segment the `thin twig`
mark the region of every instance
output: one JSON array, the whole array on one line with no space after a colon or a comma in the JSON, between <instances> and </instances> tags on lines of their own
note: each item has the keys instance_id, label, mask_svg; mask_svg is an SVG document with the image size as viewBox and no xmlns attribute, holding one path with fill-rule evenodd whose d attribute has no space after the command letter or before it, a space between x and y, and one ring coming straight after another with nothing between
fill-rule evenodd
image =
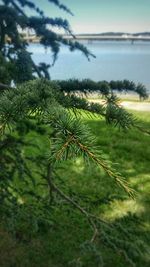
<instances>
[{"instance_id":1,"label":"thin twig","mask_svg":"<svg viewBox=\"0 0 150 267\"><path fill-rule=\"evenodd\" d=\"M50 163L49 163L47 167L47 174L46 179L48 183L49 191L49 196L50 198L49 203L52 204L53 200L53 191L52 176L52 167Z\"/></svg>"},{"instance_id":2,"label":"thin twig","mask_svg":"<svg viewBox=\"0 0 150 267\"><path fill-rule=\"evenodd\" d=\"M93 218L95 217L90 215L92 214L89 213L82 207L73 200L68 196L60 189L52 182L51 183L52 189L56 191L60 196L68 202L72 204L75 207L83 214L84 214L93 230L93 234L91 239L90 241L92 244L95 240L98 234L98 230Z\"/></svg>"},{"instance_id":3,"label":"thin twig","mask_svg":"<svg viewBox=\"0 0 150 267\"><path fill-rule=\"evenodd\" d=\"M135 124L135 129L136 127L139 131L148 135L150 135L150 131L146 129L143 128L143 127L136 125Z\"/></svg>"},{"instance_id":4,"label":"thin twig","mask_svg":"<svg viewBox=\"0 0 150 267\"><path fill-rule=\"evenodd\" d=\"M10 85L5 85L7 84L0 83L0 90L3 90L1 91L8 89L12 88L11 87Z\"/></svg>"}]
</instances>

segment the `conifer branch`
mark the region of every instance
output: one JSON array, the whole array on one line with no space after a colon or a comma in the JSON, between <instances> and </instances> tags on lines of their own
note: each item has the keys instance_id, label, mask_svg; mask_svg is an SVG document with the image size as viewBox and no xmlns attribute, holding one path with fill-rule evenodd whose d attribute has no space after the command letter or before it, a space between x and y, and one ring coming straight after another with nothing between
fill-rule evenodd
<instances>
[{"instance_id":1,"label":"conifer branch","mask_svg":"<svg viewBox=\"0 0 150 267\"><path fill-rule=\"evenodd\" d=\"M3 90L1 91L6 90L12 87L9 86L11 85L5 85L7 84L0 83L0 90Z\"/></svg>"},{"instance_id":2,"label":"conifer branch","mask_svg":"<svg viewBox=\"0 0 150 267\"><path fill-rule=\"evenodd\" d=\"M72 205L82 213L87 219L93 230L93 233L90 241L92 244L95 240L98 234L98 229L93 219L94 215L93 215L89 213L82 207L71 198L67 195L57 186L56 185L55 183L51 182L52 189L55 191L64 199L69 203L71 203L71 205ZM100 219L99 220L99 221L104 223L104 221Z\"/></svg>"},{"instance_id":3,"label":"conifer branch","mask_svg":"<svg viewBox=\"0 0 150 267\"><path fill-rule=\"evenodd\" d=\"M82 127L78 120L78 129L77 126L74 126L74 121L71 117L70 119L66 113L66 116L62 116L55 120L51 122L52 126L58 131L58 128L60 132L60 135L59 132L58 132L57 139L54 139L54 142L56 142L56 147L54 143L54 146L52 148L52 158L55 162L60 161L69 157L69 151L72 147L74 150L74 155L76 156L80 154L84 156L86 155L88 159L90 159L103 169L111 178L115 179L115 181L130 195L128 196L134 197L134 190L130 188L130 187L127 181L118 173L110 167L108 165L101 155L94 152L95 142L96 141L92 140L92 136L87 140L86 141L86 136L84 137L83 135L83 141L81 141L81 136L74 133L79 131L79 127L81 127L80 132L84 131L84 132L88 131L88 130L85 126L83 130ZM93 143L92 144L92 149L87 145L89 144L83 144L89 142ZM57 142L59 145L59 141L61 141L60 145L61 146L57 147ZM89 132L87 132L87 136L89 137L90 136ZM74 144L77 148L77 151L73 146ZM64 131L64 127L63 123L65 123L65 131ZM71 129L67 129L67 124L68 122L68 128ZM64 132L62 136L62 131Z\"/></svg>"},{"instance_id":4,"label":"conifer branch","mask_svg":"<svg viewBox=\"0 0 150 267\"><path fill-rule=\"evenodd\" d=\"M138 128L136 129L143 133L149 135L150 135L150 131L138 125L135 125L135 128Z\"/></svg>"},{"instance_id":5,"label":"conifer branch","mask_svg":"<svg viewBox=\"0 0 150 267\"><path fill-rule=\"evenodd\" d=\"M109 231L110 233L115 230L115 227L119 227L120 231L130 238L129 233L123 228L122 228L120 224L111 224L104 220L90 213L62 191L52 180L51 182L52 190L54 190L58 195L69 203L73 206L83 214L87 220L92 230L92 236L90 240L86 242L86 243L90 242L89 243L90 246L94 246L96 242L97 241L104 242L105 245L105 243L117 253L118 253L119 250L119 253L123 255L125 259L130 265L134 267L136 266L126 251L121 245L122 244L123 245L124 240L118 240L117 237L113 239L109 235ZM76 258L73 262L77 262L77 263L81 261L81 257ZM140 255L140 253L139 248L135 246L135 251L136 249Z\"/></svg>"},{"instance_id":6,"label":"conifer branch","mask_svg":"<svg viewBox=\"0 0 150 267\"><path fill-rule=\"evenodd\" d=\"M46 179L48 184L49 190L49 200L50 206L52 204L53 200L53 187L52 178L53 180L52 173L52 165L49 163L47 167L47 174Z\"/></svg>"},{"instance_id":7,"label":"conifer branch","mask_svg":"<svg viewBox=\"0 0 150 267\"><path fill-rule=\"evenodd\" d=\"M80 148L82 152L87 154L91 160L92 159L95 163L96 161L97 165L101 166L110 177L114 178L117 183L130 195L128 196L134 197L135 191L131 188L130 187L128 183L121 175L117 173L109 167L108 166L105 161L101 158L97 156L92 152L88 149L88 147L83 145L83 144L79 142L75 136L71 135L67 142L66 142L56 154L56 158L57 160L61 160L62 157L64 152L68 147L69 149L70 143L74 143Z\"/></svg>"}]
</instances>

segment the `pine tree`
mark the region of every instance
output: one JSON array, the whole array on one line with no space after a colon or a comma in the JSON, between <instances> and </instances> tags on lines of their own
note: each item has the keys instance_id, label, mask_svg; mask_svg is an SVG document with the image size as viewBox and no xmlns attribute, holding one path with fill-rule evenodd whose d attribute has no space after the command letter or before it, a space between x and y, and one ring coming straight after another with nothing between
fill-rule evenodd
<instances>
[{"instance_id":1,"label":"pine tree","mask_svg":"<svg viewBox=\"0 0 150 267\"><path fill-rule=\"evenodd\" d=\"M55 63L60 49L61 44L65 45L72 51L78 49L88 58L93 55L81 44L75 41L64 39L62 35L56 33L55 30L57 28L64 30L65 33L73 35L71 31L70 26L67 20L60 18L50 18L45 16L43 11L38 8L32 1L18 0L3 0L0 2L4 3L0 6L0 47L1 57L5 60L9 61L8 66L11 62L12 67L11 70L11 77L15 83L18 83L32 79L38 76L40 78L44 77L49 78L48 71L49 65L42 63L36 65L31 58L31 54L27 51L28 43L24 40L23 35L21 31L25 30L29 30L34 32L39 37L41 45L42 45L46 48L51 48L53 56L53 62L51 62L51 66ZM59 3L59 1L48 1L54 4L59 8L72 15L71 11L65 6ZM26 10L27 7L31 9L34 15L32 16L27 15ZM7 78L5 82L9 82ZM7 71L7 65L6 67L6 73Z\"/></svg>"},{"instance_id":2,"label":"pine tree","mask_svg":"<svg viewBox=\"0 0 150 267\"><path fill-rule=\"evenodd\" d=\"M84 123L82 116L82 111L91 116L97 115L104 118L108 124L112 124L126 131L134 127L140 128L134 116L121 107L115 94L115 90L130 90L138 93L141 97L146 98L147 94L145 87L127 81L119 82L121 81L107 83L106 81L96 83L90 80L51 81L44 78L48 78L48 66L43 63L36 65L33 61L30 54L27 50L27 44L21 36L18 30L18 26L23 29L27 28L34 29L36 35L41 38L41 44L47 47L51 47L53 55L53 64L57 58L60 47L60 44L65 44L72 50L77 49L81 51L89 58L92 54L83 46L77 42L69 41L52 31L47 29L47 25L61 27L71 35L69 24L66 20L55 18L53 19L45 17L44 12L31 1L21 0L3 0L0 9L0 46L1 50L0 59L1 63L0 70L0 80L1 84L0 101L0 161L1 166L0 179L0 200L1 206L0 211L4 220L13 219L16 213L16 208L21 210L27 205L32 206L35 202L42 203L35 206L40 210L40 216L35 213L35 217L46 216L48 209L59 207L59 200L62 200L78 210L84 215L91 227L92 231L91 239L83 244L83 252L87 251L93 255L98 265L94 266L103 266L103 257L98 248L99 242L118 253L118 249L130 265L135 267L134 260L134 256L140 255L140 249L137 243L133 243L132 236L119 224L114 225L108 223L79 205L79 203L67 193L67 184L63 184L63 190L61 187L61 178L59 174L64 162L81 157L84 159L85 164L93 164L99 167L118 185L132 198L134 195L134 191L130 186L125 178L115 169L113 164L106 159L103 153L97 146L96 138ZM102 95L105 100L105 105L90 103L76 92L84 94L95 91ZM53 3L68 13L72 14L68 8L56 0L48 0ZM28 7L37 13L37 17L28 17L25 12L25 7ZM82 255L70 263L77 266L82 266ZM44 139L43 143L44 149L39 147L38 140ZM123 240L119 239L118 234L118 229L124 236ZM49 222L49 217L42 219L45 223ZM11 89L11 81L15 83L15 87ZM36 137L30 140L30 134ZM40 79L36 79L37 75Z\"/></svg>"}]
</instances>

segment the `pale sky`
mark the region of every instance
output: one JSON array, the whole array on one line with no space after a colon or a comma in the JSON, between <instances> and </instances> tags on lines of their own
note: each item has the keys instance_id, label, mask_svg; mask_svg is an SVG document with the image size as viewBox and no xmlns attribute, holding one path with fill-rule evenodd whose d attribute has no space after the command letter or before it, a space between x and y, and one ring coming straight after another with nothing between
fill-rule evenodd
<instances>
[{"instance_id":1,"label":"pale sky","mask_svg":"<svg viewBox=\"0 0 150 267\"><path fill-rule=\"evenodd\" d=\"M60 0L60 2L66 5L70 8L74 15L73 17L69 15L64 11L57 8L52 4L45 0L35 0L35 2L44 9L46 14L51 17L62 17L68 19L75 34L76 33L96 33L112 31L135 32L150 31L150 0Z\"/></svg>"}]
</instances>

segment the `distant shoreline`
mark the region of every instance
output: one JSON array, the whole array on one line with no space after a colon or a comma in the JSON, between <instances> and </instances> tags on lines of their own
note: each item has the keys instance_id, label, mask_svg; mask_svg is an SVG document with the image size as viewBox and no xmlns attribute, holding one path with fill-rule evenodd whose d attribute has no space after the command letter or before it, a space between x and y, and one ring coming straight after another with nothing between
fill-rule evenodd
<instances>
[{"instance_id":1,"label":"distant shoreline","mask_svg":"<svg viewBox=\"0 0 150 267\"><path fill-rule=\"evenodd\" d=\"M97 41L129 41L133 42L138 41L143 41L150 42L150 32L133 33L119 32L108 32L104 33L85 33L75 34L75 39L72 35L68 34L61 34L59 35L65 39L71 40L75 40L80 41L80 40ZM40 37L37 37L36 35L29 32L25 32L21 34L23 38L24 39L29 42L40 42Z\"/></svg>"},{"instance_id":2,"label":"distant shoreline","mask_svg":"<svg viewBox=\"0 0 150 267\"><path fill-rule=\"evenodd\" d=\"M144 101L135 101L120 100L120 106L124 107L126 109L140 111L150 112L150 102ZM105 104L105 101L102 99L88 99L89 102L97 103L101 104Z\"/></svg>"}]
</instances>

